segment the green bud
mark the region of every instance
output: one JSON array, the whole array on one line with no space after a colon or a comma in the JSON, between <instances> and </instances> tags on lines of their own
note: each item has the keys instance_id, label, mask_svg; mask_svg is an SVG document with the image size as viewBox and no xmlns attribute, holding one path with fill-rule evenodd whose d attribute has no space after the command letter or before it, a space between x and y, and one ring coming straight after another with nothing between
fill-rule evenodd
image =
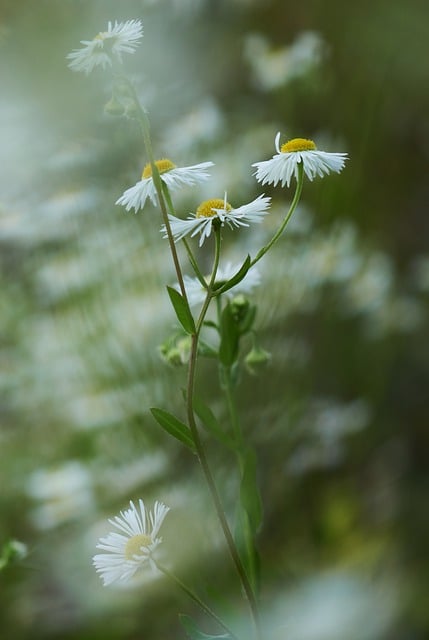
<instances>
[{"instance_id":1,"label":"green bud","mask_svg":"<svg viewBox=\"0 0 429 640\"><path fill-rule=\"evenodd\" d=\"M251 330L256 316L256 305L251 304L248 298L241 294L234 297L231 302L231 311L240 333L242 335Z\"/></svg>"},{"instance_id":2,"label":"green bud","mask_svg":"<svg viewBox=\"0 0 429 640\"><path fill-rule=\"evenodd\" d=\"M124 115L125 111L124 107L121 102L117 100L117 98L113 95L109 101L105 104L104 108L104 112L109 115L114 116L120 116Z\"/></svg>"},{"instance_id":3,"label":"green bud","mask_svg":"<svg viewBox=\"0 0 429 640\"><path fill-rule=\"evenodd\" d=\"M271 354L267 351L257 346L254 346L245 358L245 362L247 370L252 374L256 375L258 371L266 367L271 359Z\"/></svg>"},{"instance_id":4,"label":"green bud","mask_svg":"<svg viewBox=\"0 0 429 640\"><path fill-rule=\"evenodd\" d=\"M23 543L17 540L9 540L3 547L0 554L0 570L4 569L8 565L13 562L21 560L27 556L28 551L27 546Z\"/></svg>"},{"instance_id":5,"label":"green bud","mask_svg":"<svg viewBox=\"0 0 429 640\"><path fill-rule=\"evenodd\" d=\"M169 339L160 346L160 352L164 360L169 364L176 367L185 365L189 360L191 345L191 340L190 336L185 336L179 340Z\"/></svg>"},{"instance_id":6,"label":"green bud","mask_svg":"<svg viewBox=\"0 0 429 640\"><path fill-rule=\"evenodd\" d=\"M166 362L171 365L177 367L182 366L183 364L180 351L175 347L173 347L167 352L163 354L163 356Z\"/></svg>"},{"instance_id":7,"label":"green bud","mask_svg":"<svg viewBox=\"0 0 429 640\"><path fill-rule=\"evenodd\" d=\"M140 109L139 107L134 100L130 100L127 105L126 107L125 114L128 118L133 119L138 118L140 113Z\"/></svg>"}]
</instances>

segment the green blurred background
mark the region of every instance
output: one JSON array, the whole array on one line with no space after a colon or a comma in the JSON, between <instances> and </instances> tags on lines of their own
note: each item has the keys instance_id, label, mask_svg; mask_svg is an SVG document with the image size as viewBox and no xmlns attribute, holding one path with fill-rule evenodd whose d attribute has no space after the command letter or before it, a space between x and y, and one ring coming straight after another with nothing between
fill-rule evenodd
<instances>
[{"instance_id":1,"label":"green blurred background","mask_svg":"<svg viewBox=\"0 0 429 640\"><path fill-rule=\"evenodd\" d=\"M161 500L173 507L163 528L165 562L232 619L242 613L239 591L198 469L190 455L157 429L147 409L158 405L180 414L184 371L165 366L156 350L175 325L163 286L175 279L152 207L135 216L112 204L138 178L146 159L134 122L102 113L109 96L109 75L96 71L88 78L67 69L66 54L105 28L108 20L142 19L145 32L141 47L125 63L150 116L156 155L170 157L180 166L210 160L216 162L211 183L179 194L178 203L185 213L206 197L222 197L226 188L235 207L261 193L249 165L272 156L274 136L313 138L321 149L350 153L344 173L305 185L302 203L283 241L268 255L262 268L263 286L256 294L260 343L274 354L270 365L259 377L243 374L239 396L245 430L259 454L259 475L266 516L260 535L263 610L277 640L419 640L429 637L428 381L429 205L428 161L429 137L429 5L426 1L269 0L0 0L0 278L1 338L0 545L13 538L27 544L28 556L0 573L0 638L7 639L125 640L183 638L176 612L186 612L210 627L189 602L162 578L146 575L134 588L104 589L90 564L98 537L108 531L107 519L138 497ZM213 446L209 452L228 510L233 510L236 489L231 460ZM198 386L219 416L224 414L213 364L202 364ZM238 262L261 241L245 231L227 234L227 257ZM275 203L264 231L268 238L292 196L288 190L266 190ZM207 247L200 259L211 258Z\"/></svg>"}]
</instances>

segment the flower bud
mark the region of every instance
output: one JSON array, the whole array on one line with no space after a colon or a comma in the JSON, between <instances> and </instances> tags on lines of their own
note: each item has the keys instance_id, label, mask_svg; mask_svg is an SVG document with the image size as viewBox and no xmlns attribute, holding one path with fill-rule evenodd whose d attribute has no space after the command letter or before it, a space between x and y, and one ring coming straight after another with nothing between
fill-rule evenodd
<instances>
[{"instance_id":1,"label":"flower bud","mask_svg":"<svg viewBox=\"0 0 429 640\"><path fill-rule=\"evenodd\" d=\"M248 298L242 294L241 294L234 297L231 302L231 310L239 331L242 335L246 333L252 328L256 314L256 305L251 304Z\"/></svg>"},{"instance_id":2,"label":"flower bud","mask_svg":"<svg viewBox=\"0 0 429 640\"><path fill-rule=\"evenodd\" d=\"M191 345L191 340L190 336L186 336L176 341L168 340L160 346L160 352L164 360L169 364L176 367L185 365L189 360Z\"/></svg>"},{"instance_id":3,"label":"flower bud","mask_svg":"<svg viewBox=\"0 0 429 640\"><path fill-rule=\"evenodd\" d=\"M0 551L0 571L7 567L11 563L21 560L27 556L28 552L27 546L23 543L17 540L10 540L5 543Z\"/></svg>"},{"instance_id":4,"label":"flower bud","mask_svg":"<svg viewBox=\"0 0 429 640\"><path fill-rule=\"evenodd\" d=\"M129 100L128 102L127 100L127 105L125 110L125 114L128 118L133 119L138 118L140 113L140 109L139 107L134 100Z\"/></svg>"},{"instance_id":5,"label":"flower bud","mask_svg":"<svg viewBox=\"0 0 429 640\"><path fill-rule=\"evenodd\" d=\"M109 101L105 104L104 108L104 112L109 115L114 116L122 116L125 111L124 107L120 101L113 95Z\"/></svg>"},{"instance_id":6,"label":"flower bud","mask_svg":"<svg viewBox=\"0 0 429 640\"><path fill-rule=\"evenodd\" d=\"M257 346L254 346L245 358L245 362L247 370L252 374L255 375L268 364L271 359L271 354L267 351Z\"/></svg>"}]
</instances>

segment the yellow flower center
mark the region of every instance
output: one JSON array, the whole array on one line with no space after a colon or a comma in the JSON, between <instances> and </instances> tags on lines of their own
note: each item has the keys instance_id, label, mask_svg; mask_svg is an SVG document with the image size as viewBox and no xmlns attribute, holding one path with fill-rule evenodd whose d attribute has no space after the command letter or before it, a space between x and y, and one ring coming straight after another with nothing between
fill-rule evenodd
<instances>
[{"instance_id":1,"label":"yellow flower center","mask_svg":"<svg viewBox=\"0 0 429 640\"><path fill-rule=\"evenodd\" d=\"M148 547L152 542L152 538L149 536L144 534L140 534L132 537L127 541L124 552L126 560L132 560L135 555L141 555L141 547Z\"/></svg>"},{"instance_id":2,"label":"yellow flower center","mask_svg":"<svg viewBox=\"0 0 429 640\"><path fill-rule=\"evenodd\" d=\"M212 217L216 215L216 211L213 209L224 209L228 212L230 212L232 208L230 204L226 202L222 199L211 199L201 203L198 207L196 213L196 218L207 217Z\"/></svg>"},{"instance_id":3,"label":"yellow flower center","mask_svg":"<svg viewBox=\"0 0 429 640\"><path fill-rule=\"evenodd\" d=\"M158 160L154 162L160 174L170 171L177 167L170 159L165 158ZM150 163L147 163L144 168L142 175L142 179L146 179L152 177L152 168Z\"/></svg>"},{"instance_id":4,"label":"yellow flower center","mask_svg":"<svg viewBox=\"0 0 429 640\"><path fill-rule=\"evenodd\" d=\"M104 48L105 47L112 47L115 41L116 41L116 37L107 31L103 32L99 32L93 39L93 41L97 43L100 47Z\"/></svg>"},{"instance_id":5,"label":"yellow flower center","mask_svg":"<svg viewBox=\"0 0 429 640\"><path fill-rule=\"evenodd\" d=\"M310 151L318 149L315 144L312 140L308 139L300 138L296 138L284 143L281 147L281 152L286 153L302 151Z\"/></svg>"}]
</instances>

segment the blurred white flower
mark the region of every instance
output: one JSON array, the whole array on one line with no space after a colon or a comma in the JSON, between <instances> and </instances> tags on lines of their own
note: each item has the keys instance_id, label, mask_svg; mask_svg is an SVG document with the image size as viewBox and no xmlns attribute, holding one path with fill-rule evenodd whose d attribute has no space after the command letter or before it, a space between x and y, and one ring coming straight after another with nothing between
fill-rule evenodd
<instances>
[{"instance_id":1,"label":"blurred white flower","mask_svg":"<svg viewBox=\"0 0 429 640\"><path fill-rule=\"evenodd\" d=\"M116 581L125 582L129 581L143 564L148 562L152 567L156 566L152 558L153 553L163 539L157 536L164 519L169 510L168 506L156 501L152 511L147 511L141 498L138 509L130 500L130 508L124 511L109 522L122 533L112 532L100 540L96 547L109 553L98 554L93 557L93 563L103 582L104 587Z\"/></svg>"},{"instance_id":2,"label":"blurred white flower","mask_svg":"<svg viewBox=\"0 0 429 640\"><path fill-rule=\"evenodd\" d=\"M100 33L91 40L86 40L80 41L84 46L69 53L66 58L71 61L68 66L74 71L83 72L88 75L96 66L101 66L103 69L108 66L112 66L114 59L120 62L122 53L134 53L143 35L143 28L140 20L129 20L125 22L119 22L115 21L114 25L109 21L107 30Z\"/></svg>"},{"instance_id":3,"label":"blurred white flower","mask_svg":"<svg viewBox=\"0 0 429 640\"><path fill-rule=\"evenodd\" d=\"M317 32L309 31L304 31L288 46L280 47L271 45L267 38L259 33L251 33L245 37L244 48L244 53L250 65L254 80L258 87L265 91L270 91L288 83L297 78L302 77L316 69L321 62L326 49L323 39Z\"/></svg>"},{"instance_id":4,"label":"blurred white flower","mask_svg":"<svg viewBox=\"0 0 429 640\"><path fill-rule=\"evenodd\" d=\"M166 127L163 132L162 139L163 143L171 150L178 154L186 154L190 152L202 143L206 144L218 138L222 130L224 117L216 101L212 97L208 96L198 103L181 118L175 117L171 125Z\"/></svg>"},{"instance_id":5,"label":"blurred white flower","mask_svg":"<svg viewBox=\"0 0 429 640\"><path fill-rule=\"evenodd\" d=\"M188 235L192 237L199 233L201 234L199 244L201 247L206 237L207 239L210 235L214 224L222 225L226 224L231 228L245 226L249 226L249 223L260 223L268 212L270 201L270 197L259 196L251 202L238 208L234 208L226 201L226 193L224 200L220 199L212 199L202 202L197 209L195 213L190 214L186 220L180 219L173 216L169 215L169 219L173 236L176 242ZM160 230L164 233L164 237L167 237L165 226Z\"/></svg>"},{"instance_id":6,"label":"blurred white flower","mask_svg":"<svg viewBox=\"0 0 429 640\"><path fill-rule=\"evenodd\" d=\"M260 272L256 266L249 270L244 278L238 283L229 289L224 295L231 297L240 294L250 294L254 288L260 284ZM184 276L184 281L189 303L192 306L203 302L206 296L206 290L197 277ZM235 264L228 262L223 266L218 269L215 280L215 285L220 286L229 280L239 271L241 264ZM176 283L175 288L180 291L179 285ZM209 282L209 275L204 279Z\"/></svg>"},{"instance_id":7,"label":"blurred white flower","mask_svg":"<svg viewBox=\"0 0 429 640\"><path fill-rule=\"evenodd\" d=\"M276 186L280 181L282 186L289 186L292 178L298 179L298 167L302 163L305 174L311 181L317 176L322 177L333 171L339 173L343 168L347 157L347 153L332 153L319 151L312 140L301 138L295 138L285 143L280 147L279 143L280 137L280 132L278 132L275 139L275 145L277 153L271 160L259 162L252 165L257 168L255 173L257 181L263 184L272 184Z\"/></svg>"},{"instance_id":8,"label":"blurred white flower","mask_svg":"<svg viewBox=\"0 0 429 640\"><path fill-rule=\"evenodd\" d=\"M299 582L286 592L277 593L265 614L272 631L269 635L270 640L341 640L371 640L388 636L397 615L398 595L395 582L388 578L371 579L349 568L345 571L333 570L316 573Z\"/></svg>"},{"instance_id":9,"label":"blurred white flower","mask_svg":"<svg viewBox=\"0 0 429 640\"><path fill-rule=\"evenodd\" d=\"M31 518L37 528L44 530L58 526L72 519L80 517L93 506L93 494L91 477L88 471L82 463L73 460L53 469L39 469L30 475L26 489L27 494L37 502L37 506L31 511Z\"/></svg>"},{"instance_id":10,"label":"blurred white flower","mask_svg":"<svg viewBox=\"0 0 429 640\"><path fill-rule=\"evenodd\" d=\"M162 180L169 190L173 191L183 186L187 185L192 186L203 182L210 177L206 170L214 164L211 162L206 162L186 167L179 168L170 160L164 158L155 162ZM116 202L116 204L125 206L127 211L134 208L135 212L143 208L148 197L156 207L157 203L157 195L155 186L152 175L152 169L149 162L144 168L141 180L132 187L126 190L123 194Z\"/></svg>"}]
</instances>

